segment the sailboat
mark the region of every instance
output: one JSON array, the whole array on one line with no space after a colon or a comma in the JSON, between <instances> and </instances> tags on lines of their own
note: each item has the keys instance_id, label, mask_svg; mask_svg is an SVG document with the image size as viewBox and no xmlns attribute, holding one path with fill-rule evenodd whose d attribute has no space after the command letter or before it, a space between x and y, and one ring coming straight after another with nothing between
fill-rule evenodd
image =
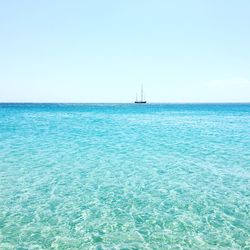
<instances>
[{"instance_id":1,"label":"sailboat","mask_svg":"<svg viewBox=\"0 0 250 250\"><path fill-rule=\"evenodd\" d=\"M141 98L139 101L136 94L136 101L133 103L142 104L144 103L145 105L146 101L145 99L144 101L143 92L143 86L141 86Z\"/></svg>"}]
</instances>

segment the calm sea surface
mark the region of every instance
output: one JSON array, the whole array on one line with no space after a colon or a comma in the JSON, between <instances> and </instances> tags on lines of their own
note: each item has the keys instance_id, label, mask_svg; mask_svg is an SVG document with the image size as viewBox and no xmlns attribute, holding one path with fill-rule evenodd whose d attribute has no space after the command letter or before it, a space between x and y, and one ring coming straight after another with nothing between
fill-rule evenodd
<instances>
[{"instance_id":1,"label":"calm sea surface","mask_svg":"<svg viewBox=\"0 0 250 250\"><path fill-rule=\"evenodd\" d=\"M0 249L130 249L250 249L250 104L224 105L166 105L86 104L0 104Z\"/></svg>"}]
</instances>

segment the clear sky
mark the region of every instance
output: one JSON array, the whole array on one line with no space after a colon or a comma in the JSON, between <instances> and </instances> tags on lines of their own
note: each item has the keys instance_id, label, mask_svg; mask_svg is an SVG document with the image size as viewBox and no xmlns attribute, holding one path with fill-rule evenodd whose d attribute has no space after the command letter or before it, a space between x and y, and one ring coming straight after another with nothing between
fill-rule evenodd
<instances>
[{"instance_id":1,"label":"clear sky","mask_svg":"<svg viewBox=\"0 0 250 250\"><path fill-rule=\"evenodd\" d=\"M0 3L0 102L130 102L135 100L135 93L139 91L141 83L143 82L147 100L151 102L250 102L250 0L110 0L7 0Z\"/></svg>"}]
</instances>

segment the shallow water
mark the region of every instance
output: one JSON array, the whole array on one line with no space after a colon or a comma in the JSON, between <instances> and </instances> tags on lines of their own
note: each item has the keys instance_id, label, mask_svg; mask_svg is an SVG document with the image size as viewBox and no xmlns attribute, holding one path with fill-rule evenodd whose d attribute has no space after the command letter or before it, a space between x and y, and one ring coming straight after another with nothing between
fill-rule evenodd
<instances>
[{"instance_id":1,"label":"shallow water","mask_svg":"<svg viewBox=\"0 0 250 250\"><path fill-rule=\"evenodd\" d=\"M152 105L98 104L94 105L52 104L0 104L0 249L233 249L250 249L250 104L225 105L172 105L156 104Z\"/></svg>"}]
</instances>

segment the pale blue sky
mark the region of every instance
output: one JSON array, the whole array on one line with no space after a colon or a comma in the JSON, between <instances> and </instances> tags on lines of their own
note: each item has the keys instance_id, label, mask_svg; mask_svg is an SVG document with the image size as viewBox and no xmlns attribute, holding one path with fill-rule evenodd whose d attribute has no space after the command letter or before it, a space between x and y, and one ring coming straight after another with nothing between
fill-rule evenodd
<instances>
[{"instance_id":1,"label":"pale blue sky","mask_svg":"<svg viewBox=\"0 0 250 250\"><path fill-rule=\"evenodd\" d=\"M170 1L164 0L107 0L103 1L97 0L56 0L10 0L6 1L0 0L0 102L129 102L134 101L135 95L143 82L148 102L250 102L250 0L235 0L174 0Z\"/></svg>"}]
</instances>

